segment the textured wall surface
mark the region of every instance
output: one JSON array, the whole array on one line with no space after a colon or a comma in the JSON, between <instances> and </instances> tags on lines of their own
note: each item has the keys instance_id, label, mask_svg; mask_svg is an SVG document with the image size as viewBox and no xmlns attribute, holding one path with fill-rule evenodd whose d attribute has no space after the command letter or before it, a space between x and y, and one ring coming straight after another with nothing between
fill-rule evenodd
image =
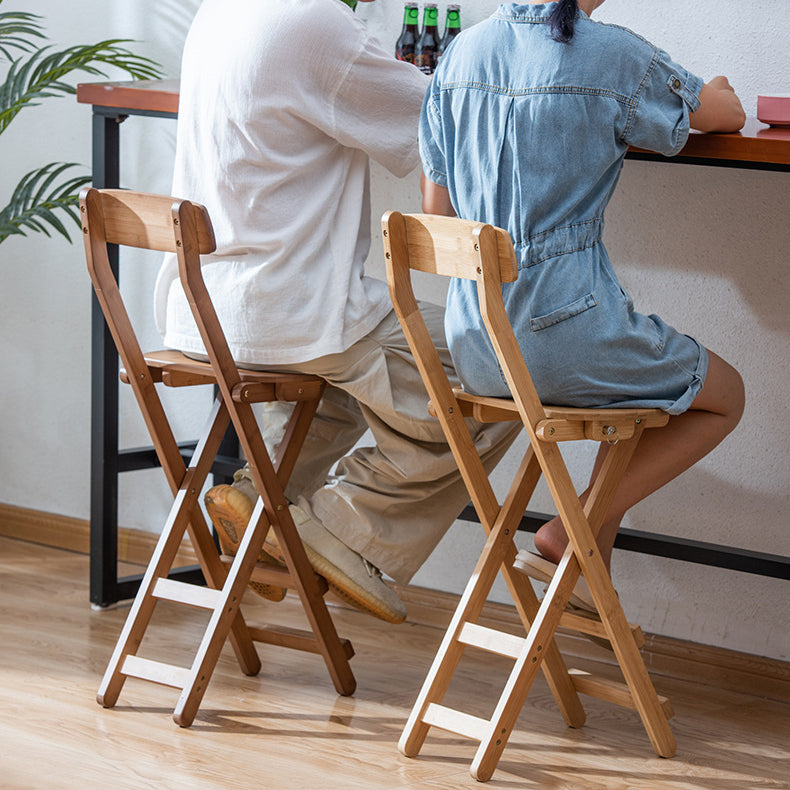
<instances>
[{"instance_id":1,"label":"textured wall surface","mask_svg":"<svg viewBox=\"0 0 790 790\"><path fill-rule=\"evenodd\" d=\"M606 240L618 275L642 312L656 312L739 367L746 381L749 399L744 419L736 432L699 465L628 513L626 527L790 556L788 454L790 434L784 408L788 386L788 269L790 174L629 161L607 215ZM0 502L85 518L89 511L89 283L77 234L74 246L42 237L8 239L0 248L4 284L0 296L0 341L4 370L1 406ZM628 615L648 631L778 658L790 659L787 582L617 551L612 570ZM608 0L595 17L633 28L704 78L727 73L751 116L760 92L790 92L790 21L785 0L742 0L738 2L664 0L660 3ZM70 6L50 0L9 3L3 5L42 14L55 45L86 43L109 37L136 38L138 51L160 60L169 76L177 76L180 50L198 0L83 0L78 17ZM50 101L21 115L0 138L3 202L20 175L49 160L90 163L90 109L68 98ZM173 121L131 118L122 127L122 185L168 193L176 127ZM449 592L462 589L482 542L479 525L457 523L413 582ZM125 525L157 531L169 498L156 470L122 478L120 520ZM378 218L385 209L419 210L418 173L397 180L374 166L371 273L382 276ZM123 281L155 346L148 294L156 269L156 260L138 270L132 260ZM358 9L389 48L401 29L401 0L380 0ZM145 444L144 427L125 397L120 428L124 445ZM173 415L184 438L203 420L205 396ZM486 17L497 5L490 0L462 2L462 22L465 27ZM571 447L571 471L582 485L590 449ZM522 444L507 456L497 473L497 488L505 490ZM533 509L551 510L550 499L541 491ZM440 302L443 294L425 285L425 296ZM530 546L529 535L519 535L520 545Z\"/></svg>"}]
</instances>

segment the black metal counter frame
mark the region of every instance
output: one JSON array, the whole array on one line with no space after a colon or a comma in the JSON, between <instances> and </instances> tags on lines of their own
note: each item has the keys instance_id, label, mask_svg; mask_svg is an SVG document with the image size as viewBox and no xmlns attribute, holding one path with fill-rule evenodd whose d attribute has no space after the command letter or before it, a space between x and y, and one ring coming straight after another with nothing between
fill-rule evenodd
<instances>
[{"instance_id":1,"label":"black metal counter frame","mask_svg":"<svg viewBox=\"0 0 790 790\"><path fill-rule=\"evenodd\" d=\"M620 528L613 545L617 549L733 570L786 580L790 578L790 557L776 555L635 530ZM520 522L519 531L536 532L542 524L551 519L552 515L528 511ZM479 519L473 507L469 505L460 513L459 520L479 523Z\"/></svg>"},{"instance_id":2,"label":"black metal counter frame","mask_svg":"<svg viewBox=\"0 0 790 790\"><path fill-rule=\"evenodd\" d=\"M146 469L160 466L153 447L118 449L119 359L100 307L94 293L92 300L91 329L91 480L90 503L90 601L96 607L106 607L122 600L134 598L143 574L118 577L118 501L119 475L124 472ZM119 125L130 115L176 119L176 113L134 109L94 106L92 121L92 163L93 185L98 188L119 188ZM229 479L238 467L238 443L231 428L221 446L219 455L212 469L216 479ZM170 576L183 581L203 582L203 576L198 564L175 569ZM118 249L113 244L108 251L114 274L118 277ZM195 446L195 441L178 444L187 463Z\"/></svg>"},{"instance_id":3,"label":"black metal counter frame","mask_svg":"<svg viewBox=\"0 0 790 790\"><path fill-rule=\"evenodd\" d=\"M159 466L152 448L118 449L118 356L95 296L92 303L91 466L90 546L90 602L101 608L135 596L142 575L118 577L118 478L120 473ZM621 529L615 543L615 548L782 579L790 579L790 558L701 542L625 529ZM98 188L117 188L119 184L119 126L129 115L176 119L177 111L106 106L89 97L97 95L93 90L77 100L92 104L92 151L93 185ZM771 162L722 157L679 156L671 159L644 151L631 151L628 159L790 172L790 161ZM228 478L238 465L238 443L229 432L213 471L219 479ZM551 516L527 512L519 529L533 532ZM182 579L199 580L203 577L198 565L175 569L173 576ZM463 520L479 521L473 508L469 505L458 517ZM118 274L118 248L111 250L111 263ZM186 460L195 444L186 442L182 447ZM128 92L135 85L113 83ZM79 86L92 89L104 86Z\"/></svg>"}]
</instances>

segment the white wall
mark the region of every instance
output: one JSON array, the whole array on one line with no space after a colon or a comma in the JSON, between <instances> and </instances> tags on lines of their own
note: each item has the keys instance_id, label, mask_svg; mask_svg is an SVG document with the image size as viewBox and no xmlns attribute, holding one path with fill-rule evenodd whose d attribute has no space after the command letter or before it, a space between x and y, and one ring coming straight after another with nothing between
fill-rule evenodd
<instances>
[{"instance_id":1,"label":"white wall","mask_svg":"<svg viewBox=\"0 0 790 790\"><path fill-rule=\"evenodd\" d=\"M629 162L607 217L606 241L621 279L643 311L656 312L723 355L743 372L749 394L747 412L736 433L698 466L636 508L627 517L625 527L788 555L788 452L790 436L784 405L788 379L788 174ZM89 284L77 234L74 246L41 237L13 238L0 245L3 286L0 296L0 345L5 372L1 391L0 502L85 518L89 507ZM614 561L614 579L630 617L648 631L790 660L788 582L617 551ZM775 0L641 2L609 0L597 16L636 29L704 78L726 72L753 116L758 92L790 92L790 17ZM55 44L86 43L113 36L138 39L137 51L159 59L169 76L177 76L181 44L199 0L82 0L78 16L72 6L50 0L3 4L43 15ZM0 202L23 173L49 160L90 162L90 109L68 98L49 102L20 116L0 139ZM154 191L169 191L175 128L173 121L133 118L122 126L122 185ZM457 523L413 582L438 589L460 592L482 542L479 525ZM168 498L156 470L122 478L120 520L125 525L156 530ZM416 175L397 180L374 166L374 238L370 270L381 276L377 219L386 208L419 209ZM401 0L380 0L358 9L389 47L398 35L402 11ZM146 293L157 264L125 281L146 320L150 311ZM125 398L121 432L127 446L147 442L132 405ZM461 7L464 27L477 22L495 9L495 0L466 0ZM570 464L581 483L589 449L572 448ZM179 434L189 435L198 404L178 414ZM505 459L496 479L503 491L516 460L516 450ZM552 510L543 491L533 509ZM530 536L519 535L520 545L529 546Z\"/></svg>"}]
</instances>

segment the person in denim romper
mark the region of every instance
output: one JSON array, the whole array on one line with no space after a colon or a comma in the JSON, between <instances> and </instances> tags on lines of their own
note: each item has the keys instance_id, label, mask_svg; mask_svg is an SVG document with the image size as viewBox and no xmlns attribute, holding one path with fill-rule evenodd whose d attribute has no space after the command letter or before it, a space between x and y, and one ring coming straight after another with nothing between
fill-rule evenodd
<instances>
[{"instance_id":1,"label":"person in denim romper","mask_svg":"<svg viewBox=\"0 0 790 790\"><path fill-rule=\"evenodd\" d=\"M444 54L425 99L421 119L420 146L424 175L424 211L457 215L507 229L513 239L519 271L518 280L503 287L505 305L540 398L553 406L652 407L683 416L690 409L729 415L679 456L668 429L648 432L639 450L662 441L667 458L664 471L636 458L629 471L631 492L617 502L601 540L612 541L625 510L705 454L736 425L742 409L742 386L738 374L696 340L675 330L656 315L640 314L617 280L602 240L604 212L616 186L629 144L672 156L683 147L703 96L707 96L707 111L724 109L730 113L717 131L733 130L743 124L741 105L724 77L708 84L673 61L668 54L624 27L595 22L588 16L603 0L562 0L558 3L502 4L490 18L462 33ZM453 360L464 387L477 395L510 396L482 320L474 281L453 280L448 293L445 327ZM558 561L566 540L558 522L537 534L535 543L552 562ZM713 359L717 389L730 390L726 409L717 396L698 402ZM608 564L611 547L601 546Z\"/></svg>"}]
</instances>

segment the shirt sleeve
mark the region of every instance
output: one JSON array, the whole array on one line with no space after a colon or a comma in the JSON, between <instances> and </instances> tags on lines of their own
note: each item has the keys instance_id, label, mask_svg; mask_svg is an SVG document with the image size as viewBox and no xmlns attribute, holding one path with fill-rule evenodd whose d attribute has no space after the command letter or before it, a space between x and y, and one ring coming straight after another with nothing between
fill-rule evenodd
<instances>
[{"instance_id":1,"label":"shirt sleeve","mask_svg":"<svg viewBox=\"0 0 790 790\"><path fill-rule=\"evenodd\" d=\"M332 104L331 135L346 146L364 150L370 157L398 176L405 176L420 163L417 142L419 114L425 92L431 79L412 64L396 60L393 54L385 52L375 38L367 36L362 40L357 54L338 83Z\"/></svg>"},{"instance_id":2,"label":"shirt sleeve","mask_svg":"<svg viewBox=\"0 0 790 790\"><path fill-rule=\"evenodd\" d=\"M438 99L438 91L432 89L427 92L424 100L420 118L419 139L420 156L422 161L423 171L428 179L439 186L448 187L448 182L446 157L440 141L443 139L441 124L441 117Z\"/></svg>"},{"instance_id":3,"label":"shirt sleeve","mask_svg":"<svg viewBox=\"0 0 790 790\"><path fill-rule=\"evenodd\" d=\"M677 154L686 143L689 132L689 113L694 112L699 108L699 94L703 85L703 80L672 61L667 53L657 49L634 97L634 104L624 134L624 140L627 144L671 156Z\"/></svg>"}]
</instances>

